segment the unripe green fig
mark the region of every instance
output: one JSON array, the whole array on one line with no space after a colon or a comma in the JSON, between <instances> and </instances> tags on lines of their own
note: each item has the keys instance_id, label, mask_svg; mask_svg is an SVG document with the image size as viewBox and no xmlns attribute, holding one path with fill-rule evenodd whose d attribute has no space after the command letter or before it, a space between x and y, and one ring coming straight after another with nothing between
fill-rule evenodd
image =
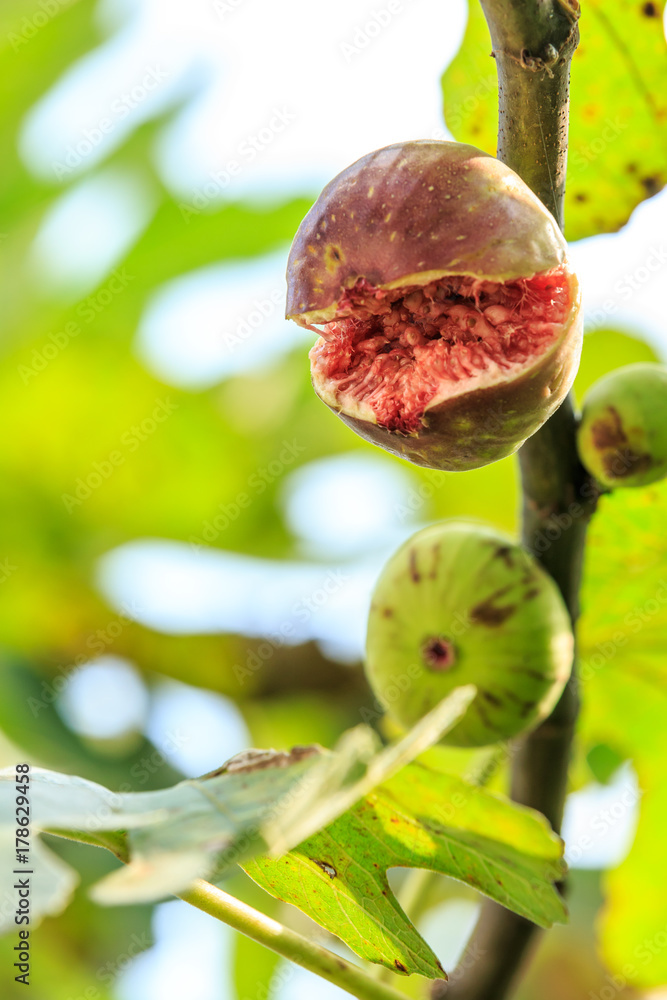
<instances>
[{"instance_id":1,"label":"unripe green fig","mask_svg":"<svg viewBox=\"0 0 667 1000\"><path fill-rule=\"evenodd\" d=\"M566 396L577 370L582 340L581 301L577 279L568 266L565 241L552 215L512 169L472 146L453 142L417 141L397 144L372 152L351 165L329 183L298 229L288 260L287 317L321 334L310 354L313 385L319 397L362 437L420 466L453 471L477 468L511 454L548 419Z\"/></svg>"},{"instance_id":2,"label":"unripe green fig","mask_svg":"<svg viewBox=\"0 0 667 1000\"><path fill-rule=\"evenodd\" d=\"M571 673L574 643L569 615L554 581L526 551L492 528L471 522L448 521L420 530L391 557L381 574L374 591L368 624L366 670L368 680L379 701L403 727L411 727L456 687L474 683L479 691L463 719L444 737L443 741L454 746L481 746L508 739L534 727L552 711Z\"/></svg>"},{"instance_id":3,"label":"unripe green fig","mask_svg":"<svg viewBox=\"0 0 667 1000\"><path fill-rule=\"evenodd\" d=\"M582 414L577 436L577 442L580 458L587 471L606 487L641 487L655 482L667 476L667 366L649 363L637 363L612 371L594 384L584 397Z\"/></svg>"}]
</instances>

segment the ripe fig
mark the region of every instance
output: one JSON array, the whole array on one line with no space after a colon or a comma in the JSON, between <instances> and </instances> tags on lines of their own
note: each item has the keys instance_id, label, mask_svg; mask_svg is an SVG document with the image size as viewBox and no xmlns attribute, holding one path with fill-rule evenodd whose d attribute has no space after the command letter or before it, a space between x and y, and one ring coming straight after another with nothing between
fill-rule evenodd
<instances>
[{"instance_id":1,"label":"ripe fig","mask_svg":"<svg viewBox=\"0 0 667 1000\"><path fill-rule=\"evenodd\" d=\"M577 437L578 450L582 463L591 475L606 487L641 487L655 482L667 476L667 367L657 364L639 363L620 368L606 375L593 385L584 398L582 415Z\"/></svg>"},{"instance_id":2,"label":"ripe fig","mask_svg":"<svg viewBox=\"0 0 667 1000\"><path fill-rule=\"evenodd\" d=\"M418 532L392 556L382 572L374 592L368 624L366 674L378 701L405 727L411 727L455 688L472 682L479 690L463 719L443 738L445 743L460 746L481 746L510 738L533 727L551 712L571 673L574 642L569 616L555 583L529 553L492 528L466 521L442 522Z\"/></svg>"},{"instance_id":3,"label":"ripe fig","mask_svg":"<svg viewBox=\"0 0 667 1000\"><path fill-rule=\"evenodd\" d=\"M416 141L389 146L364 156L329 182L297 231L288 262L287 317L321 334L310 354L313 385L319 397L362 437L421 466L456 471L479 467L511 454L548 419L567 394L577 369L583 334L579 285L567 262L566 244L553 217L520 178L500 161L471 146L452 142Z\"/></svg>"}]
</instances>

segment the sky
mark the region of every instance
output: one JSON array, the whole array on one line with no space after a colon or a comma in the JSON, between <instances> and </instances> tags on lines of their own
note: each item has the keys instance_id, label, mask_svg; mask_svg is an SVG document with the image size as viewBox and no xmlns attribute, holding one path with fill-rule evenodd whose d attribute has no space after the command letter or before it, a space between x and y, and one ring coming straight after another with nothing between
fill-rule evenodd
<instances>
[{"instance_id":1,"label":"sky","mask_svg":"<svg viewBox=\"0 0 667 1000\"><path fill-rule=\"evenodd\" d=\"M152 178L139 170L108 168L104 161L139 125L171 108L175 112L159 133L152 153L160 177L188 211L239 198L272 205L294 195L315 195L332 176L370 149L410 138L446 138L440 107L439 74L458 47L465 24L464 0L337 0L337 4L293 0L100 0L96 14L104 37L97 48L67 70L27 114L19 134L20 155L34 175L61 182L64 190L35 235L31 261L43 295L73 302L97 285L131 247L151 220L159 199ZM317 461L285 477L280 513L296 538L300 558L280 563L155 539L139 540L107 554L98 567L99 589L113 606L141 606L144 624L169 632L236 631L251 636L269 635L293 615L294 605L309 600L310 614L298 618L294 641L316 639L328 655L351 661L361 654L369 592L384 560L420 523L399 513L412 482L409 470L352 455ZM162 381L194 392L269 364L310 337L282 319L286 247L250 262L230 261L182 276L161 288L147 304L135 335L136 356ZM169 682L148 695L132 665L111 656L78 671L61 698L60 711L82 733L103 723L115 733L139 724L159 744L177 715L191 733L178 765L188 774L202 773L247 744L242 717L229 700ZM634 330L667 356L663 306L667 255L667 195L640 206L624 231L571 245L571 255L583 287L589 328L609 322ZM171 1000L184 995L177 958L194 942L212 961L206 969L188 964L187 994L193 1000L226 1000L226 988L220 977L229 935L183 904L170 902L156 911L156 947L135 960L117 983L118 1000ZM600 811L629 803L574 863L589 867L620 859L627 849L636 811L633 774L626 766L608 788L593 787L570 797L566 826L575 848L593 828L601 832ZM278 1000L312 995L312 981L299 971L281 989ZM374 512L372 523L360 523L347 498L362 487ZM105 690L105 720L95 717L93 691Z\"/></svg>"}]
</instances>

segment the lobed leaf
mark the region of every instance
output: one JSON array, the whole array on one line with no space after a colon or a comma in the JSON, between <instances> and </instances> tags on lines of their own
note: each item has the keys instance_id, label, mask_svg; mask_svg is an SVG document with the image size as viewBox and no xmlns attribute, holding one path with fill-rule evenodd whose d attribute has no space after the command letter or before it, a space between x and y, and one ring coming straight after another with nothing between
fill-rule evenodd
<instances>
[{"instance_id":1,"label":"lobed leaf","mask_svg":"<svg viewBox=\"0 0 667 1000\"><path fill-rule=\"evenodd\" d=\"M425 868L458 879L544 928L567 918L564 904L553 884L563 876L562 844L540 815L451 776L413 762L325 829L317 833L283 858L260 857L243 865L245 872L273 895L296 906L344 942L361 957L399 972L438 978L443 971L439 961L403 911L388 885L387 870L394 867Z\"/></svg>"}]
</instances>

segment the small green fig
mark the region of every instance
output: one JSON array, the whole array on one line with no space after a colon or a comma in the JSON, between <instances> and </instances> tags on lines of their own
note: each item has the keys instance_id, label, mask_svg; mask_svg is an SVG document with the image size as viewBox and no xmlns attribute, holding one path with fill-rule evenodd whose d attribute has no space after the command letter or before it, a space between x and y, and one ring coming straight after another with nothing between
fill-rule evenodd
<instances>
[{"instance_id":1,"label":"small green fig","mask_svg":"<svg viewBox=\"0 0 667 1000\"><path fill-rule=\"evenodd\" d=\"M368 624L366 674L377 699L403 727L411 727L455 688L472 682L479 691L463 719L444 737L444 742L458 746L482 746L513 737L535 726L552 711L571 673L574 643L569 615L555 583L529 553L492 528L479 524L451 520L421 530L398 550L383 569L373 595Z\"/></svg>"},{"instance_id":2,"label":"small green fig","mask_svg":"<svg viewBox=\"0 0 667 1000\"><path fill-rule=\"evenodd\" d=\"M578 364L583 334L579 285L567 262L566 244L553 217L520 178L505 164L471 146L452 142L418 141L397 144L372 152L351 165L328 184L298 230L289 256L287 317L321 334L310 355L313 385L319 397L362 437L421 466L454 471L476 468L513 453L558 407L571 386Z\"/></svg>"},{"instance_id":3,"label":"small green fig","mask_svg":"<svg viewBox=\"0 0 667 1000\"><path fill-rule=\"evenodd\" d=\"M639 363L620 368L603 377L590 388L583 401L583 409L577 437L577 442L580 458L587 471L606 487L641 487L655 482L667 476L667 367L657 364Z\"/></svg>"}]
</instances>

